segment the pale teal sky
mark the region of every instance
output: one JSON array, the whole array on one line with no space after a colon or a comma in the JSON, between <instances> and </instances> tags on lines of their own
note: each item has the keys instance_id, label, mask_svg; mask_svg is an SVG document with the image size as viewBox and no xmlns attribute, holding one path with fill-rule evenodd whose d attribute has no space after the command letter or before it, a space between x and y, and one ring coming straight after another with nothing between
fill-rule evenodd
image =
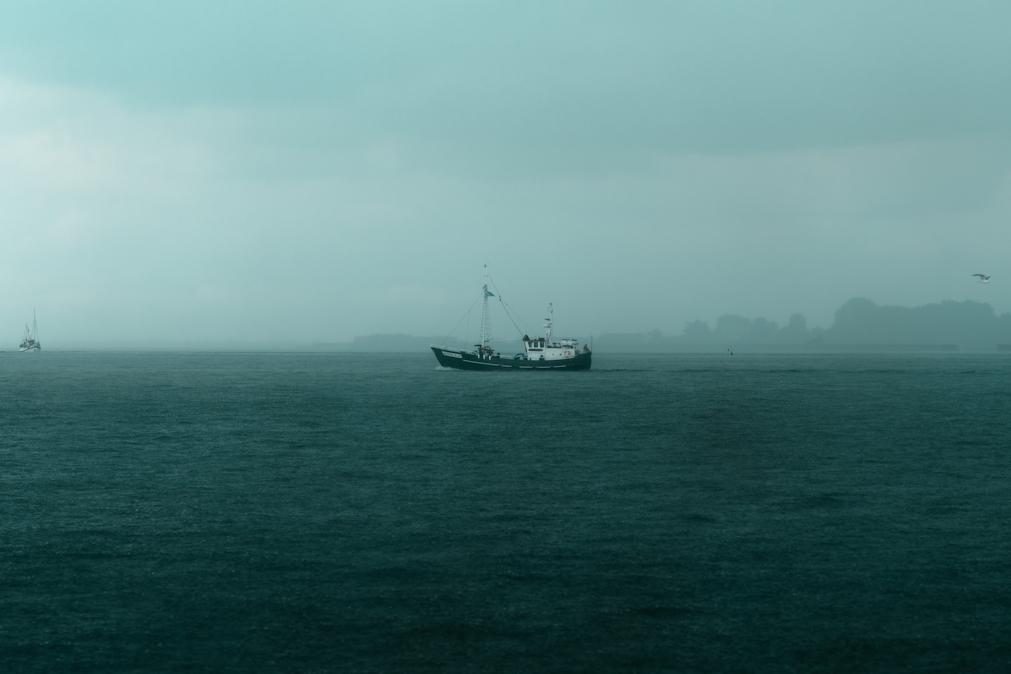
<instances>
[{"instance_id":1,"label":"pale teal sky","mask_svg":"<svg viewBox=\"0 0 1011 674\"><path fill-rule=\"evenodd\" d=\"M250 2L0 2L0 322L13 345L35 306L52 347L337 341L372 332L444 333L471 304L485 262L530 331L550 299L562 331L584 336L618 330L679 330L684 322L734 312L784 321L795 310L824 326L842 301L858 294L886 303L915 304L947 299L978 299L1011 312L1011 152L1011 4L1000 2ZM993 273L990 286L974 285L969 273Z\"/></svg>"}]
</instances>

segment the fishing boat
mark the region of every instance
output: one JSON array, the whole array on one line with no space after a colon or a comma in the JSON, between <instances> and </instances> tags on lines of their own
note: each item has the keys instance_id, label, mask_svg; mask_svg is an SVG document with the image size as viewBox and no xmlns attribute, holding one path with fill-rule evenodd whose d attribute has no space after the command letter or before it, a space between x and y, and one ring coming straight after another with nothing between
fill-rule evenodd
<instances>
[{"instance_id":1,"label":"fishing boat","mask_svg":"<svg viewBox=\"0 0 1011 674\"><path fill-rule=\"evenodd\" d=\"M468 370L587 370L591 368L592 352L588 345L580 345L578 340L570 338L554 338L553 333L553 305L549 304L544 326L545 336L534 337L524 334L522 338L523 352L511 356L502 354L492 346L488 302L489 298L495 297L486 278L482 291L482 312L480 342L474 345L474 350L461 350L438 346L430 346L440 365L448 368ZM503 302L503 308L508 309Z\"/></svg>"},{"instance_id":2,"label":"fishing boat","mask_svg":"<svg viewBox=\"0 0 1011 674\"><path fill-rule=\"evenodd\" d=\"M33 311L33 320L31 328L27 323L25 326L25 331L22 341L19 346L19 351L24 352L37 352L41 350L41 344L38 338L37 319Z\"/></svg>"}]
</instances>

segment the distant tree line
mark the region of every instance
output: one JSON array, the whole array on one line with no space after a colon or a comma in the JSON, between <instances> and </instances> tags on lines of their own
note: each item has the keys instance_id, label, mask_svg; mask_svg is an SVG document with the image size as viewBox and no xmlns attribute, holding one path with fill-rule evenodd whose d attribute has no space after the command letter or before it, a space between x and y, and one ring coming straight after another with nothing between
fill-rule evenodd
<instances>
[{"instance_id":1,"label":"distant tree line","mask_svg":"<svg viewBox=\"0 0 1011 674\"><path fill-rule=\"evenodd\" d=\"M836 310L832 325L827 328L809 327L803 314L793 314L783 326L765 318L750 318L730 314L719 317L714 325L698 320L687 323L680 335L666 335L658 330L639 333L605 333L594 338L593 345L596 351L631 353L651 353L739 351L929 350L1011 350L1011 314L997 315L989 304L969 301L947 301L915 307L883 306L863 298L853 298ZM433 344L458 348L472 347L474 342L451 337L422 337L404 334L374 334L354 338L353 342L312 345L316 349L364 352L410 352L423 351ZM495 339L494 346L504 354L522 351L522 345L516 338Z\"/></svg>"},{"instance_id":2,"label":"distant tree line","mask_svg":"<svg viewBox=\"0 0 1011 674\"><path fill-rule=\"evenodd\" d=\"M829 328L809 328L803 315L794 313L783 327L765 318L749 318L737 315L725 315L718 318L713 327L703 321L688 322L680 335L665 335L659 330L643 333L606 333L596 338L595 347L599 350L636 353L691 352L733 349L742 351L783 350L1011 350L1011 314L997 315L989 304L969 301L947 301L915 307L883 306L864 298L855 298L846 302L836 311L833 323Z\"/></svg>"}]
</instances>

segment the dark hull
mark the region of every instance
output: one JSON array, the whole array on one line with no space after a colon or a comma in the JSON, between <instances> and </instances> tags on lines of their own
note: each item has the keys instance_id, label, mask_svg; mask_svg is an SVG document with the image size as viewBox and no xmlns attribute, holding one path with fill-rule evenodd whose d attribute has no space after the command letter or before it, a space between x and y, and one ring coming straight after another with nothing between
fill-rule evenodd
<instances>
[{"instance_id":1,"label":"dark hull","mask_svg":"<svg viewBox=\"0 0 1011 674\"><path fill-rule=\"evenodd\" d=\"M432 349L440 365L455 369L474 370L587 370L591 368L592 352L587 352L580 353L573 357L561 360L529 360L497 357L479 358L476 353L442 348L433 346Z\"/></svg>"}]
</instances>

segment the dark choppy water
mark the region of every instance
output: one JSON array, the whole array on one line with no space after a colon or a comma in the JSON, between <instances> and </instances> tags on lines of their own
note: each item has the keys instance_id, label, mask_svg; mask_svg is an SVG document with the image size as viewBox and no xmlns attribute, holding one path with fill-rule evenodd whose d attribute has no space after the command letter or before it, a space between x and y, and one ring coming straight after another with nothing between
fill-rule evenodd
<instances>
[{"instance_id":1,"label":"dark choppy water","mask_svg":"<svg viewBox=\"0 0 1011 674\"><path fill-rule=\"evenodd\" d=\"M664 672L1009 671L1011 655L1011 358L995 356L770 356L598 357L591 373L472 373L436 370L432 355L384 356L313 354L116 354L44 352L0 355L0 670L18 671Z\"/></svg>"}]
</instances>

